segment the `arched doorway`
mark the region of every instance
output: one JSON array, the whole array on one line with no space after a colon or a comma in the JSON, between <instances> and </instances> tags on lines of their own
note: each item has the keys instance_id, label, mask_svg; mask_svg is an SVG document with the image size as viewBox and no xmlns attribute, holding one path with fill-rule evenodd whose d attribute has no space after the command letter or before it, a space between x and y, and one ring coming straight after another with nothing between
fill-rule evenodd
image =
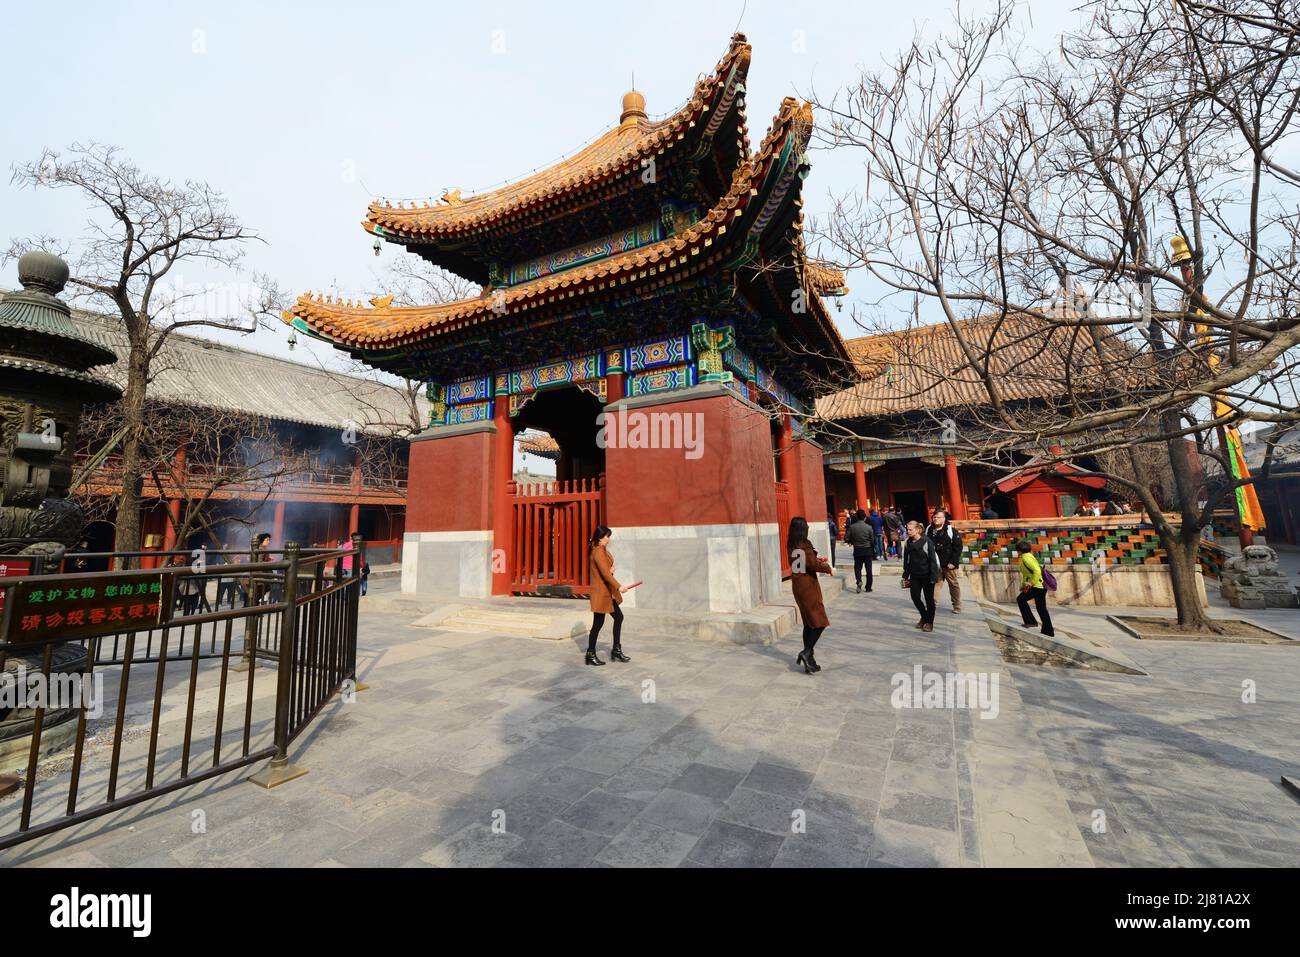
<instances>
[{"instance_id":1,"label":"arched doorway","mask_svg":"<svg viewBox=\"0 0 1300 957\"><path fill-rule=\"evenodd\" d=\"M559 457L556 464L556 480L562 482L583 479L596 480L605 469L605 451L598 441L599 420L603 407L598 398L585 390L571 386L541 391L521 408L513 423L516 432L526 428L549 434L559 447Z\"/></svg>"},{"instance_id":2,"label":"arched doorway","mask_svg":"<svg viewBox=\"0 0 1300 957\"><path fill-rule=\"evenodd\" d=\"M590 594L589 539L593 529L604 522L603 474L605 469L605 450L599 438L603 406L597 397L578 387L570 386L540 391L521 408L511 423L515 433L525 429L548 434L558 447L555 481L514 485L510 500L512 558L511 564L511 592L567 597Z\"/></svg>"}]
</instances>

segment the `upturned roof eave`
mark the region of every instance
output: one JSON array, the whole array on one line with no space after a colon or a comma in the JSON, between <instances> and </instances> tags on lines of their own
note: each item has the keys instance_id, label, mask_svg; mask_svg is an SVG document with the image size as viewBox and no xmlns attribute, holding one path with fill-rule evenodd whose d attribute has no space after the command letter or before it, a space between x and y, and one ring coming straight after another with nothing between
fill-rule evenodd
<instances>
[{"instance_id":1,"label":"upturned roof eave","mask_svg":"<svg viewBox=\"0 0 1300 957\"><path fill-rule=\"evenodd\" d=\"M659 121L639 121L635 127L614 126L573 155L543 170L499 188L463 199L448 193L440 205L394 206L372 202L361 225L367 232L403 246L430 244L455 246L477 236L486 235L556 201L590 193L621 175L641 173L640 161L646 156L689 149L716 132L702 118L743 91L752 49L742 34L737 34L711 75L698 81L689 101L671 116ZM603 155L606 147L622 138L630 142ZM746 136L741 153L749 150Z\"/></svg>"}]
</instances>

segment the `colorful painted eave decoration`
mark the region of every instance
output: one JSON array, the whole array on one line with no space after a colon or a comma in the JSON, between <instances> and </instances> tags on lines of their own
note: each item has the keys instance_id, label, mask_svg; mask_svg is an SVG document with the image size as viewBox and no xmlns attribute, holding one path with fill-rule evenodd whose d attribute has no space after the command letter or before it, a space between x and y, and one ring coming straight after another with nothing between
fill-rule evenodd
<instances>
[{"instance_id":1,"label":"colorful painted eave decoration","mask_svg":"<svg viewBox=\"0 0 1300 957\"><path fill-rule=\"evenodd\" d=\"M506 282L510 286L558 273L585 264L649 245L663 239L661 222L657 220L610 234L595 241L576 245L560 252L537 258L509 269Z\"/></svg>"},{"instance_id":2,"label":"colorful painted eave decoration","mask_svg":"<svg viewBox=\"0 0 1300 957\"><path fill-rule=\"evenodd\" d=\"M349 350L376 352L391 351L420 340L530 310L557 300L590 294L690 273L706 252L725 236L739 241L744 231L728 231L736 219L747 216L753 196L769 196L772 190L766 181L773 169L784 169L773 159L802 151L810 132L810 109L787 97L758 153L737 168L730 191L698 222L680 233L649 245L502 290L486 290L478 297L428 307L395 307L380 300L371 300L371 307L331 297L304 295L283 316L286 323L306 325L312 333Z\"/></svg>"},{"instance_id":3,"label":"colorful painted eave decoration","mask_svg":"<svg viewBox=\"0 0 1300 957\"><path fill-rule=\"evenodd\" d=\"M737 33L713 73L698 81L689 102L674 114L661 122L644 120L613 128L575 154L556 165L510 185L463 199L458 189L445 193L438 204L372 203L363 227L386 240L403 244L429 242L490 232L557 202L579 196L622 176L640 173L642 160L651 156L661 157L680 143L699 144L710 140L742 91L752 52L744 34ZM748 152L748 142L741 142L742 151Z\"/></svg>"}]
</instances>

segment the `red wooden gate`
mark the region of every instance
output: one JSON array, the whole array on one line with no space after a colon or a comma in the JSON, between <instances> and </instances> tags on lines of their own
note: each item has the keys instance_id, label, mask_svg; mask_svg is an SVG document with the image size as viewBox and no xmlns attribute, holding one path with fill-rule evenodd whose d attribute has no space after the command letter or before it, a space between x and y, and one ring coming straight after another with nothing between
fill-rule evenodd
<instances>
[{"instance_id":1,"label":"red wooden gate","mask_svg":"<svg viewBox=\"0 0 1300 957\"><path fill-rule=\"evenodd\" d=\"M532 594L564 586L576 595L590 595L589 562L591 532L604 521L603 484L594 478L568 481L516 486L511 496L513 562L511 589L514 593Z\"/></svg>"},{"instance_id":2,"label":"red wooden gate","mask_svg":"<svg viewBox=\"0 0 1300 957\"><path fill-rule=\"evenodd\" d=\"M781 556L782 577L787 579L790 575L790 557L786 542L790 520L789 483L782 481L775 481L776 504L779 547Z\"/></svg>"}]
</instances>

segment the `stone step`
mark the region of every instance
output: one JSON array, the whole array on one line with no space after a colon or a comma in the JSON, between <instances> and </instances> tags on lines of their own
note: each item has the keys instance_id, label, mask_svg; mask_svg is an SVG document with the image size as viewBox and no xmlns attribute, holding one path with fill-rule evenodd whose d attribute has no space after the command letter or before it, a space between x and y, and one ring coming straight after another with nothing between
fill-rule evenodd
<instances>
[{"instance_id":1,"label":"stone step","mask_svg":"<svg viewBox=\"0 0 1300 957\"><path fill-rule=\"evenodd\" d=\"M586 632L589 616L584 606L569 606L547 613L540 609L503 606L493 607L479 604L461 603L450 603L436 607L411 623L416 626L460 633L481 634L488 633L559 640Z\"/></svg>"}]
</instances>

